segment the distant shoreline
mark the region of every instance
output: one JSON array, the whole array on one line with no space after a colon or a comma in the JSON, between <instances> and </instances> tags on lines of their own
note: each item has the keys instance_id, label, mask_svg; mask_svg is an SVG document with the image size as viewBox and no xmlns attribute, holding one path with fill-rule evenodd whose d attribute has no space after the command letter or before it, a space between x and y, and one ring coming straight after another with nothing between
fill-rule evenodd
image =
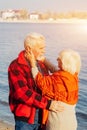
<instances>
[{"instance_id":1,"label":"distant shoreline","mask_svg":"<svg viewBox=\"0 0 87 130\"><path fill-rule=\"evenodd\" d=\"M87 19L59 19L57 20L0 20L0 23L87 23Z\"/></svg>"}]
</instances>

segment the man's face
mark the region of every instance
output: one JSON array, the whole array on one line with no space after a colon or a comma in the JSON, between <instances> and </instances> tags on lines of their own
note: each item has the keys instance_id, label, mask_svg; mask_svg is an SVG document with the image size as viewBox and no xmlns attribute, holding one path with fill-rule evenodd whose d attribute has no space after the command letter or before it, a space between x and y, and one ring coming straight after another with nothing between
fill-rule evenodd
<instances>
[{"instance_id":1,"label":"man's face","mask_svg":"<svg viewBox=\"0 0 87 130\"><path fill-rule=\"evenodd\" d=\"M38 43L38 44L33 46L32 49L32 51L36 59L39 60L44 56L45 50L45 44L43 42L42 44Z\"/></svg>"}]
</instances>

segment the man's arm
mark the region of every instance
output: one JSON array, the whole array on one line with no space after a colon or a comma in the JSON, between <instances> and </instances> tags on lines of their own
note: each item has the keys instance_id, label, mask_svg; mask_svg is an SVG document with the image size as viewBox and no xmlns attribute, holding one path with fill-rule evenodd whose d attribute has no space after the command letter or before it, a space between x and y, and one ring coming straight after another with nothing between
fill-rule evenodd
<instances>
[{"instance_id":1,"label":"man's arm","mask_svg":"<svg viewBox=\"0 0 87 130\"><path fill-rule=\"evenodd\" d=\"M30 89L29 88L27 85L26 79L25 78L22 72L23 71L21 71L17 68L15 68L15 70L9 67L8 72L8 77L9 81L10 93L11 91L13 95L12 95L15 100L16 101L22 103L23 103L29 106L33 106L44 109L45 107L45 109L49 109L54 111L58 111L58 108L60 108L57 102L55 101L49 100L46 98L42 96L34 91ZM61 111L63 108L64 107L61 107Z\"/></svg>"},{"instance_id":2,"label":"man's arm","mask_svg":"<svg viewBox=\"0 0 87 130\"><path fill-rule=\"evenodd\" d=\"M18 101L18 102L25 103L25 104L31 106L29 105L34 106L41 108L46 108L48 109L50 105L51 101L48 100L37 93L28 87L26 79L22 71L17 68L13 69L9 68L8 74L9 82L9 86L11 91L13 91L12 93L14 97L14 99Z\"/></svg>"}]
</instances>

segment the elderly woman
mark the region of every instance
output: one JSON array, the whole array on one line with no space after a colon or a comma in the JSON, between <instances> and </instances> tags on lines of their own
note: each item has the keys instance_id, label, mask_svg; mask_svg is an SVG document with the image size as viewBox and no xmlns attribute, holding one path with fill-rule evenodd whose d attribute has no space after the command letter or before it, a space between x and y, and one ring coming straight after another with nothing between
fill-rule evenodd
<instances>
[{"instance_id":1,"label":"elderly woman","mask_svg":"<svg viewBox=\"0 0 87 130\"><path fill-rule=\"evenodd\" d=\"M75 111L76 104L78 100L78 88L79 90L78 83L78 75L80 71L81 63L80 55L75 51L70 49L65 49L67 50L62 50L59 54L58 58L57 58L59 70L49 75L45 76L44 76L39 72L37 67L36 66L36 62L33 54L30 50L30 53L26 54L27 59L28 59L31 61L32 71L33 76L36 83L42 91L42 94L49 98L57 100L58 102L64 106L64 111L55 113L56 112L53 112L49 111L46 127L46 130L76 130L77 128L77 123Z\"/></svg>"}]
</instances>

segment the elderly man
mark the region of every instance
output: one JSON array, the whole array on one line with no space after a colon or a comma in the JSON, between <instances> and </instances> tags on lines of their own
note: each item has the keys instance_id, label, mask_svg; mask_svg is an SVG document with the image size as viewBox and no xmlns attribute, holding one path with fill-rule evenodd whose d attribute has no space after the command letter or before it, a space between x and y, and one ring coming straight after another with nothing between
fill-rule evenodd
<instances>
[{"instance_id":1,"label":"elderly man","mask_svg":"<svg viewBox=\"0 0 87 130\"><path fill-rule=\"evenodd\" d=\"M54 111L62 110L62 106L59 106L56 101L52 101L47 99L41 95L41 92L37 87L34 81L31 71L31 67L29 61L27 61L26 54L31 49L37 61L37 66L39 70L43 75L47 75L48 74L48 70L45 65L42 59L43 59L44 54L45 50L45 39L43 35L36 33L31 33L25 38L24 43L24 47L25 49L21 52L20 53L16 59L12 61L10 65L9 64L8 72L9 90L9 103L11 111L14 115L15 123L15 130L38 130L40 126L41 122L41 110L45 108L46 109Z\"/></svg>"}]
</instances>

